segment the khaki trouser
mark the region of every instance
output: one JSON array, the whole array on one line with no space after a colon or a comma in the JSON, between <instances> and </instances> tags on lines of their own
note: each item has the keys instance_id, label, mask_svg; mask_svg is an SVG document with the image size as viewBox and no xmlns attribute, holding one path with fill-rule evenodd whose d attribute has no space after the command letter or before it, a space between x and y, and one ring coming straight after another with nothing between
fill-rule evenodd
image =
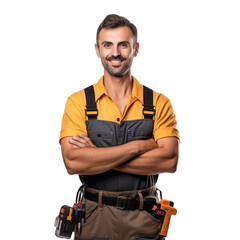
<instances>
[{"instance_id":1,"label":"khaki trouser","mask_svg":"<svg viewBox=\"0 0 240 240\"><path fill-rule=\"evenodd\" d=\"M134 198L139 198L140 200L147 196L153 196L157 198L156 189L155 185L152 187L147 189L130 191L118 192L113 192L101 191L90 188L86 188L86 191L99 194L99 199L98 203L91 201L86 199L86 213L85 222L82 226L80 235L76 234L75 236L75 240L94 240L133 240L156 239L157 234L160 226L159 221L146 211L137 209L135 210L122 210L112 206L104 205L101 202L101 195L107 196L114 197L122 196Z\"/></svg>"}]
</instances>

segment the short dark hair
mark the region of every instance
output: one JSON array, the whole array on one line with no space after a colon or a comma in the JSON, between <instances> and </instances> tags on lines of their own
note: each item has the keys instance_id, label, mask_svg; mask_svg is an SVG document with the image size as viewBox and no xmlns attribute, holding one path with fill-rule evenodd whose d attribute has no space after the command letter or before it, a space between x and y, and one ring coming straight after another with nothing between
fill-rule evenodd
<instances>
[{"instance_id":1,"label":"short dark hair","mask_svg":"<svg viewBox=\"0 0 240 240\"><path fill-rule=\"evenodd\" d=\"M96 39L97 46L99 47L99 43L98 42L99 38L99 34L100 32L103 28L110 29L116 28L119 27L125 26L129 27L132 32L133 35L135 39L134 46L137 42L137 30L136 26L132 23L126 18L115 14L110 14L105 17L105 18L99 26L97 30Z\"/></svg>"}]
</instances>

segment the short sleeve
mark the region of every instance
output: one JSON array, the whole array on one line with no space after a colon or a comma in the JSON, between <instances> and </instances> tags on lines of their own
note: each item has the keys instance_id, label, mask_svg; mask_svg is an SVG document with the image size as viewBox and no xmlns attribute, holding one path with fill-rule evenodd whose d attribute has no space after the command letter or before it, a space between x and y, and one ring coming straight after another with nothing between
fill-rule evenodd
<instances>
[{"instance_id":1,"label":"short sleeve","mask_svg":"<svg viewBox=\"0 0 240 240\"><path fill-rule=\"evenodd\" d=\"M176 117L173 110L170 100L162 94L159 94L159 95L156 102L155 108L156 112L155 117L153 134L156 141L161 138L173 136L179 138L179 133L177 129L176 128L177 124Z\"/></svg>"},{"instance_id":2,"label":"short sleeve","mask_svg":"<svg viewBox=\"0 0 240 240\"><path fill-rule=\"evenodd\" d=\"M63 137L74 136L75 136L81 133L87 136L86 122L84 106L86 101L84 96L83 96L82 92L78 92L69 97L67 101L65 106L65 110L63 115L61 128L60 139L60 141Z\"/></svg>"}]
</instances>

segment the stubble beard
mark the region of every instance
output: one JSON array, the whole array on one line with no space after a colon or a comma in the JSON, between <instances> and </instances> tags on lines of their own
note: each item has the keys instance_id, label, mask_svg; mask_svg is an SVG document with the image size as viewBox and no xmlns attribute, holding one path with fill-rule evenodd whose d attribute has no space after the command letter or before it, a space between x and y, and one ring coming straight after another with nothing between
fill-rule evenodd
<instances>
[{"instance_id":1,"label":"stubble beard","mask_svg":"<svg viewBox=\"0 0 240 240\"><path fill-rule=\"evenodd\" d=\"M119 69L118 67L112 67L107 64L103 64L104 68L111 76L118 77L123 77L129 70L128 64L124 64L124 66Z\"/></svg>"},{"instance_id":2,"label":"stubble beard","mask_svg":"<svg viewBox=\"0 0 240 240\"><path fill-rule=\"evenodd\" d=\"M101 58L101 61L104 68L111 76L118 77L122 77L127 74L130 70L131 64L132 66L132 61L125 62L123 66L116 67L112 66L110 66L108 62L110 58L107 58L103 60L103 58ZM123 60L126 61L126 59ZM115 59L117 59L116 57Z\"/></svg>"}]
</instances>

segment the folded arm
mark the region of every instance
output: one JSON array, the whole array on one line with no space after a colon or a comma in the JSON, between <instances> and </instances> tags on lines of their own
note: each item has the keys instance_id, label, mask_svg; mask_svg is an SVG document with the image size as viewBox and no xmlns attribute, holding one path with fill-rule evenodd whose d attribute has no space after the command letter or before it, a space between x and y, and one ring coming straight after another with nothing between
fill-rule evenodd
<instances>
[{"instance_id":1,"label":"folded arm","mask_svg":"<svg viewBox=\"0 0 240 240\"><path fill-rule=\"evenodd\" d=\"M178 139L175 137L167 137L159 139L157 142L158 146L159 147L144 153L138 156L130 161L124 163L114 168L115 170L128 173L140 175L150 175L157 174L165 172L173 173L177 170L178 156Z\"/></svg>"},{"instance_id":2,"label":"folded arm","mask_svg":"<svg viewBox=\"0 0 240 240\"><path fill-rule=\"evenodd\" d=\"M139 140L130 142L119 146L100 148L94 146L89 138L81 134L77 137L65 137L61 139L61 143L62 153L65 165L69 174L76 174L87 175L98 174L113 169L127 161L137 156L147 152L158 147L156 143L153 139L145 140Z\"/></svg>"},{"instance_id":3,"label":"folded arm","mask_svg":"<svg viewBox=\"0 0 240 240\"><path fill-rule=\"evenodd\" d=\"M169 172L172 173L176 171L178 160L178 139L175 137L167 137L159 139L156 144L154 139L133 141L116 147L98 148L92 143L90 139L82 134L79 134L79 136L63 138L61 142L63 157L65 164L69 174L98 174L112 169L123 172L141 175L148 175L157 174L165 172Z\"/></svg>"}]
</instances>

